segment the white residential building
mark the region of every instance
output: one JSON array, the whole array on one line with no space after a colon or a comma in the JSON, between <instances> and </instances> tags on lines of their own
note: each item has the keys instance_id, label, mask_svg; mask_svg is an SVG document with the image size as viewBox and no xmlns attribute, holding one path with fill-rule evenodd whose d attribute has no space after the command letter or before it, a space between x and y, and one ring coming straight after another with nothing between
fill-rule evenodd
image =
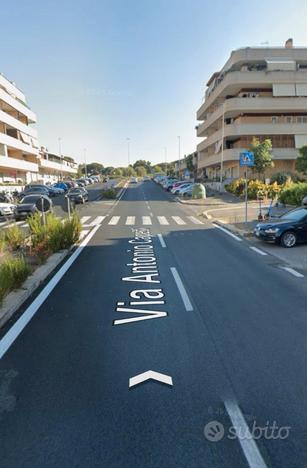
<instances>
[{"instance_id":1,"label":"white residential building","mask_svg":"<svg viewBox=\"0 0 307 468\"><path fill-rule=\"evenodd\" d=\"M25 96L15 85L0 74L0 183L11 182L11 183L22 182L29 182L38 180L38 174L39 170L38 163L39 146L36 129L32 128L32 124L36 123L36 116L30 109L26 103Z\"/></svg>"}]
</instances>

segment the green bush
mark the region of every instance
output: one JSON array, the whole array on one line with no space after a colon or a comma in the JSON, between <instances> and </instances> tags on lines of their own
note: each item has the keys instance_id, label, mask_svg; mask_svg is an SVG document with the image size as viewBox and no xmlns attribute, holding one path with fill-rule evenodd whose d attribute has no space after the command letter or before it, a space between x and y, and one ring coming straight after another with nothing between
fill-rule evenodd
<instances>
[{"instance_id":1,"label":"green bush","mask_svg":"<svg viewBox=\"0 0 307 468\"><path fill-rule=\"evenodd\" d=\"M44 226L42 217L36 214L29 219L29 225L30 227L32 244L34 253L42 262L46 260L49 255L60 250L66 249L78 241L82 226L78 214L73 212L70 219L65 219L63 223L52 213L48 213L45 218L46 222Z\"/></svg>"},{"instance_id":2,"label":"green bush","mask_svg":"<svg viewBox=\"0 0 307 468\"><path fill-rule=\"evenodd\" d=\"M15 224L11 225L13 226L8 227L5 231L4 237L4 241L7 245L12 251L16 251L17 250L24 245L25 241L25 233Z\"/></svg>"},{"instance_id":3,"label":"green bush","mask_svg":"<svg viewBox=\"0 0 307 468\"><path fill-rule=\"evenodd\" d=\"M245 179L239 178L240 179L235 179L231 182L230 183L225 185L225 189L229 192L237 196L241 196L244 193L245 189Z\"/></svg>"},{"instance_id":4,"label":"green bush","mask_svg":"<svg viewBox=\"0 0 307 468\"><path fill-rule=\"evenodd\" d=\"M0 265L0 304L3 300L4 296L14 289L18 289L22 284L30 273L30 269L26 263L24 257L20 256L16 257L8 256Z\"/></svg>"},{"instance_id":5,"label":"green bush","mask_svg":"<svg viewBox=\"0 0 307 468\"><path fill-rule=\"evenodd\" d=\"M117 194L116 190L115 190L112 188L108 189L104 191L103 192L103 197L109 199L115 199Z\"/></svg>"},{"instance_id":6,"label":"green bush","mask_svg":"<svg viewBox=\"0 0 307 468\"><path fill-rule=\"evenodd\" d=\"M203 184L197 183L193 185L192 194L192 198L195 199L202 199L206 198L206 190Z\"/></svg>"},{"instance_id":7,"label":"green bush","mask_svg":"<svg viewBox=\"0 0 307 468\"><path fill-rule=\"evenodd\" d=\"M280 202L291 205L301 205L302 201L305 196L307 196L307 184L306 182L304 183L300 183L294 184L283 189L280 194L279 197Z\"/></svg>"}]
</instances>

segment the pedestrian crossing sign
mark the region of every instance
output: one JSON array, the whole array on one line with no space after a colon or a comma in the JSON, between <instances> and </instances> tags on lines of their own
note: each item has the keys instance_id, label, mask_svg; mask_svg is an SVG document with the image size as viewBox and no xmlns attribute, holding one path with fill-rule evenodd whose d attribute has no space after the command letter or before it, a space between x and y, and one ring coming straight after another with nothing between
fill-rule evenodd
<instances>
[{"instance_id":1,"label":"pedestrian crossing sign","mask_svg":"<svg viewBox=\"0 0 307 468\"><path fill-rule=\"evenodd\" d=\"M251 167L249 166L254 166L254 153L249 151L245 151L240 153L240 166Z\"/></svg>"}]
</instances>

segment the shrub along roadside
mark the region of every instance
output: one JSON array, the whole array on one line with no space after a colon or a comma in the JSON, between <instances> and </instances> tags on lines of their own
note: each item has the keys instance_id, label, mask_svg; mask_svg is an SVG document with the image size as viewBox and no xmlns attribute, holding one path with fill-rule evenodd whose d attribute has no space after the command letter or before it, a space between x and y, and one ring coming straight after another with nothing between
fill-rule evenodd
<instances>
[{"instance_id":1,"label":"shrub along roadside","mask_svg":"<svg viewBox=\"0 0 307 468\"><path fill-rule=\"evenodd\" d=\"M30 269L25 260L23 256L19 256L15 257L8 255L0 265L0 304L1 304L5 295L11 291L20 287L30 273Z\"/></svg>"},{"instance_id":2,"label":"shrub along roadside","mask_svg":"<svg viewBox=\"0 0 307 468\"><path fill-rule=\"evenodd\" d=\"M304 197L307 196L307 183L305 182L306 183L301 183L293 184L290 186L281 191L280 196L279 194L279 199L281 203L292 205L301 205Z\"/></svg>"}]
</instances>

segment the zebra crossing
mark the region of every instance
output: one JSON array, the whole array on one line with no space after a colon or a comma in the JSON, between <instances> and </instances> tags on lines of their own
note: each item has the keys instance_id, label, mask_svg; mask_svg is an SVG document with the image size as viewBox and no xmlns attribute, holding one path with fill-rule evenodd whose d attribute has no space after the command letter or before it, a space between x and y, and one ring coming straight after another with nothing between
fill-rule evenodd
<instances>
[{"instance_id":1,"label":"zebra crossing","mask_svg":"<svg viewBox=\"0 0 307 468\"><path fill-rule=\"evenodd\" d=\"M140 216L130 216L84 216L80 219L83 228L91 228L101 224L112 226L122 225L131 226L139 225L146 226L150 226L156 223L162 226L178 225L182 226L191 224L200 225L204 224L201 220L194 216L150 216L146 215ZM6 229L13 225L16 225L21 228L28 228L28 224L25 220L15 222L11 220L0 224L0 228Z\"/></svg>"},{"instance_id":2,"label":"zebra crossing","mask_svg":"<svg viewBox=\"0 0 307 468\"><path fill-rule=\"evenodd\" d=\"M180 225L180 226L192 224L198 225L202 225L203 223L201 220L194 216L168 216L170 217L162 216L150 216L146 215L138 216L133 216L130 215L126 216L98 216L91 221L91 217L87 216L82 217L81 220L83 227L91 227L96 225L101 224L112 226L122 225L131 226L139 225L146 226L150 226L157 222L157 224L164 226L175 225Z\"/></svg>"}]
</instances>

